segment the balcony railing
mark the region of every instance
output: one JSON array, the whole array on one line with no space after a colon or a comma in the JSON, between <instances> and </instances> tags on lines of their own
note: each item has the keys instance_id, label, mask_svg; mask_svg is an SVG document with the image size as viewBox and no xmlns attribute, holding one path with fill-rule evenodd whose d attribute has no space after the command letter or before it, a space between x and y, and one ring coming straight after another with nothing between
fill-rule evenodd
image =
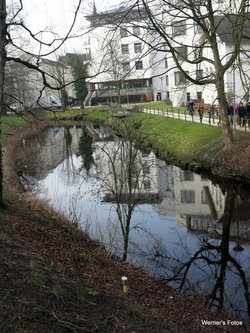
<instances>
[{"instance_id":1,"label":"balcony railing","mask_svg":"<svg viewBox=\"0 0 250 333\"><path fill-rule=\"evenodd\" d=\"M96 92L97 96L103 95L101 96L108 95L116 95L121 94L119 95L124 95L137 92L144 92L153 91L152 87L135 87L131 88L124 88L119 90L118 88L108 89L102 88L104 89L97 89Z\"/></svg>"}]
</instances>

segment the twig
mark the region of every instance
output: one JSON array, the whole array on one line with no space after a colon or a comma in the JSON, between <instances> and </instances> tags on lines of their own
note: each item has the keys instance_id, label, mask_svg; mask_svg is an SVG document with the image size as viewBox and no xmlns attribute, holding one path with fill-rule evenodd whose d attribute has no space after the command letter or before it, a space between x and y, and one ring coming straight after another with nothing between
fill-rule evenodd
<instances>
[{"instance_id":1,"label":"twig","mask_svg":"<svg viewBox=\"0 0 250 333\"><path fill-rule=\"evenodd\" d=\"M96 332L98 330L98 326L94 323L95 328L91 329L87 329L86 327L81 327L77 325L67 321L59 319L53 311L53 315L55 318L61 325L70 329L72 329L73 332L77 332L77 330L81 330L80 331L89 333Z\"/></svg>"}]
</instances>

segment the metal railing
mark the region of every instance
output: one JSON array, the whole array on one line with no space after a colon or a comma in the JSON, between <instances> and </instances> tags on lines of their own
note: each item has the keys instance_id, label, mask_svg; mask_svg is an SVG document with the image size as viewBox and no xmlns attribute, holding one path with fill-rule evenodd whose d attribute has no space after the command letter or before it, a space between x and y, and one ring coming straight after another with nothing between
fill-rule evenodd
<instances>
[{"instance_id":1,"label":"metal railing","mask_svg":"<svg viewBox=\"0 0 250 333\"><path fill-rule=\"evenodd\" d=\"M143 107L138 105L139 104L133 104L135 105L124 106L122 107L126 107L129 110L133 111L134 110L141 112L148 113L154 115L162 116L167 118L171 118L179 120L189 121L212 126L217 126L221 128L221 123L220 119L218 115L212 116L214 117L209 117L208 113L204 112L202 119L200 119L200 117L197 111L194 111L192 115L188 110L184 109L173 109L172 107L166 108L155 108L144 106ZM249 125L248 127L248 121L245 121L244 125L240 126L236 118L234 123L230 123L232 127L235 125L234 130L237 126L237 130L243 130L247 131L250 127Z\"/></svg>"}]
</instances>

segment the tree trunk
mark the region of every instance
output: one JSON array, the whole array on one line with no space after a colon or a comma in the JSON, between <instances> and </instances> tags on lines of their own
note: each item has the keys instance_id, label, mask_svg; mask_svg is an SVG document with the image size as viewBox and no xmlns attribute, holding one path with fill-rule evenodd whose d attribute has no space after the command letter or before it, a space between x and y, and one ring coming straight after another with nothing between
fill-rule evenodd
<instances>
[{"instance_id":1,"label":"tree trunk","mask_svg":"<svg viewBox=\"0 0 250 333\"><path fill-rule=\"evenodd\" d=\"M216 86L218 95L219 109L219 115L221 118L221 123L223 134L225 148L228 149L234 144L234 140L233 133L230 127L230 124L228 116L228 104L226 98L225 90L224 85L224 81L223 76L218 75L216 82Z\"/></svg>"},{"instance_id":2,"label":"tree trunk","mask_svg":"<svg viewBox=\"0 0 250 333\"><path fill-rule=\"evenodd\" d=\"M3 162L2 135L2 118L4 110L3 109L3 105L4 97L3 99L4 89L4 73L6 58L6 0L0 0L0 208L4 207L3 206Z\"/></svg>"}]
</instances>

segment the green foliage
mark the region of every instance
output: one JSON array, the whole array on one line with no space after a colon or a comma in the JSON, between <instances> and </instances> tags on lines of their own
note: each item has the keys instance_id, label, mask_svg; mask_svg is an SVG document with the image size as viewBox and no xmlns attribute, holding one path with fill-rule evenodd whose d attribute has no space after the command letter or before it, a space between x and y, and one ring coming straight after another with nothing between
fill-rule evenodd
<instances>
[{"instance_id":1,"label":"green foliage","mask_svg":"<svg viewBox=\"0 0 250 333\"><path fill-rule=\"evenodd\" d=\"M88 134L86 130L84 128L82 136L80 137L79 144L79 150L83 158L83 165L87 172L88 173L91 167L94 162L92 144L93 140L92 139Z\"/></svg>"},{"instance_id":2,"label":"green foliage","mask_svg":"<svg viewBox=\"0 0 250 333\"><path fill-rule=\"evenodd\" d=\"M86 85L87 67L87 65L83 63L82 59L78 56L76 54L76 58L75 56L74 59L71 64L72 72L74 80L74 86L76 94L76 96L80 103L80 106L83 107L84 105L84 101L88 93L88 91Z\"/></svg>"}]
</instances>

